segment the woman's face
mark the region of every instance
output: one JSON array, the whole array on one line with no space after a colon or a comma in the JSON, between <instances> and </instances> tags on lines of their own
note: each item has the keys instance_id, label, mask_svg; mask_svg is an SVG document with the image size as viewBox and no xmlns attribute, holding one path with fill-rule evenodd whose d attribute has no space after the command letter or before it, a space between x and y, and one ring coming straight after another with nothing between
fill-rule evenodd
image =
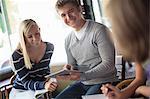
<instances>
[{"instance_id":1,"label":"woman's face","mask_svg":"<svg viewBox=\"0 0 150 99\"><path fill-rule=\"evenodd\" d=\"M38 26L36 25L32 25L30 29L29 28L29 32L25 34L25 38L26 44L27 46L38 47L40 45L41 41L40 30Z\"/></svg>"},{"instance_id":2,"label":"woman's face","mask_svg":"<svg viewBox=\"0 0 150 99\"><path fill-rule=\"evenodd\" d=\"M57 8L58 13L61 17L66 25L67 25L73 28L78 29L80 25L79 26L80 22L80 21L82 18L81 10L72 4L67 4L62 7L58 9Z\"/></svg>"}]
</instances>

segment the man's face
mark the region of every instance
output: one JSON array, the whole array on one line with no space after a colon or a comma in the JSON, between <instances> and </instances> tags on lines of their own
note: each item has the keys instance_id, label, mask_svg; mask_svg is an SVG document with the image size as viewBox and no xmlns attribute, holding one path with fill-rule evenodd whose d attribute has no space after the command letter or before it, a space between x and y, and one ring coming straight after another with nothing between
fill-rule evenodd
<instances>
[{"instance_id":1,"label":"man's face","mask_svg":"<svg viewBox=\"0 0 150 99\"><path fill-rule=\"evenodd\" d=\"M82 16L80 8L78 8L72 4L67 4L57 10L62 19L63 19L64 23L73 28L77 29L80 25L79 26L80 22L81 18L82 20Z\"/></svg>"}]
</instances>

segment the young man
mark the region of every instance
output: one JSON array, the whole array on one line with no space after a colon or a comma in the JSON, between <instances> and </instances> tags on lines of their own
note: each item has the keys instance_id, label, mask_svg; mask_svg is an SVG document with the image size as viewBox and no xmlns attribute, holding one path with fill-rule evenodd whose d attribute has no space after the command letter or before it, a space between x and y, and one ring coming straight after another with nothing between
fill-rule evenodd
<instances>
[{"instance_id":1,"label":"young man","mask_svg":"<svg viewBox=\"0 0 150 99\"><path fill-rule=\"evenodd\" d=\"M72 69L75 71L70 74L71 75L58 77L58 78L68 80L76 80L78 81L69 86L55 98L58 99L77 99L81 98L82 95L87 95L99 93L99 87L100 89L102 83L110 82L114 82L117 81L115 63L114 64L115 58L115 50L113 45L110 40L107 33L109 33L108 28L105 26L99 23L89 20L85 20L82 14L82 12L81 8L79 4L76 0L58 0L56 4L56 10L63 20L65 24L73 28L73 30L67 37L65 41L65 47L67 55L68 63L69 64L63 67L67 69Z\"/></svg>"}]
</instances>

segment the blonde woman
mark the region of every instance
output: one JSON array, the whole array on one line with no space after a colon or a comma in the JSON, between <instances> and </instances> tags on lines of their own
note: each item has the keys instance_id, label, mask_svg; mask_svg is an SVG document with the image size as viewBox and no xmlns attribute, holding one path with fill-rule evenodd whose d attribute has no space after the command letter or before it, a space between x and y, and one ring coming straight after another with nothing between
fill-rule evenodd
<instances>
[{"instance_id":1,"label":"blonde woman","mask_svg":"<svg viewBox=\"0 0 150 99\"><path fill-rule=\"evenodd\" d=\"M35 21L31 19L27 19L23 21L22 22L20 25L20 32L19 30L20 36L20 42L17 49L16 49L12 55L13 62L16 74L16 77L13 85L13 89L11 91L10 95L10 99L18 99L18 98L22 99L24 97L20 97L22 93L26 92L25 97L27 99L33 99L33 94L35 90L39 90L44 89L51 91L53 91L56 89L57 85L57 83L49 81L46 81L46 77L45 79L44 76L50 74L50 70L49 65L54 48L53 44L52 44L48 42L43 42L41 38L40 32L40 28L39 27Z\"/></svg>"},{"instance_id":2,"label":"blonde woman","mask_svg":"<svg viewBox=\"0 0 150 99\"><path fill-rule=\"evenodd\" d=\"M150 31L149 22L150 24L149 7L149 0L109 0L109 3L106 10L111 23L112 23L112 29L113 31L111 35L114 40L116 43L117 47L122 54L127 58L132 61L136 62L136 68L135 66L136 72L136 76L133 82L126 88L120 91L120 90L109 84L104 85L101 89L102 89L103 93L109 98L107 99L126 99L132 95L136 93L137 94L141 94L147 97L150 97ZM108 89L112 90L108 92ZM143 84L146 82L146 85Z\"/></svg>"}]
</instances>

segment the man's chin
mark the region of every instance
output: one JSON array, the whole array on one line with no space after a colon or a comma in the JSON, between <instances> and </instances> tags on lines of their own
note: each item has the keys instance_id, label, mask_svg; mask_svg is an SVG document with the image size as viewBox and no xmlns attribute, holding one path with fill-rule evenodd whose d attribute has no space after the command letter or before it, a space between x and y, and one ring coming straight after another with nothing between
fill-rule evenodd
<instances>
[{"instance_id":1,"label":"man's chin","mask_svg":"<svg viewBox=\"0 0 150 99\"><path fill-rule=\"evenodd\" d=\"M75 28L75 24L66 24L69 26L73 28Z\"/></svg>"}]
</instances>

